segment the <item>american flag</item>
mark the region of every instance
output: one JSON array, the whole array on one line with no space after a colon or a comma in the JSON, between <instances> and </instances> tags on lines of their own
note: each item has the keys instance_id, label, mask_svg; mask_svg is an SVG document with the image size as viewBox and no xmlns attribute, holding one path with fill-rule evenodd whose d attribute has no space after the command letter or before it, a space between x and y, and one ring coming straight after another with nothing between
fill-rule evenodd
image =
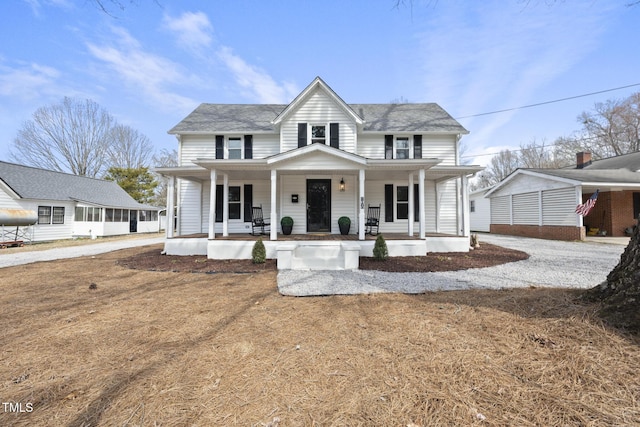
<instances>
[{"instance_id":1,"label":"american flag","mask_svg":"<svg viewBox=\"0 0 640 427\"><path fill-rule=\"evenodd\" d=\"M594 206L595 206L599 192L599 190L595 190L597 191L584 203L578 205L575 210L575 213L579 215L586 216L587 216Z\"/></svg>"}]
</instances>

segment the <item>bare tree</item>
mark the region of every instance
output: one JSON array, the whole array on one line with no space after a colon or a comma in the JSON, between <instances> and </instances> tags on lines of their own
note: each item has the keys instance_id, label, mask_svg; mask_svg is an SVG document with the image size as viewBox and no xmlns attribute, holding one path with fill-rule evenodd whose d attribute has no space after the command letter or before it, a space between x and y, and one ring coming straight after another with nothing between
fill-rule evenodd
<instances>
[{"instance_id":1,"label":"bare tree","mask_svg":"<svg viewBox=\"0 0 640 427\"><path fill-rule=\"evenodd\" d=\"M164 149L157 154L153 156L153 163L155 167L178 167L178 154L175 149L171 151ZM167 206L167 188L168 182L167 178L158 175L158 185L156 188L156 196L154 202L155 206Z\"/></svg>"},{"instance_id":2,"label":"bare tree","mask_svg":"<svg viewBox=\"0 0 640 427\"><path fill-rule=\"evenodd\" d=\"M150 140L143 134L128 126L118 124L113 127L112 132L112 143L109 147L108 152L108 161L109 167L113 167L127 169L133 169L148 166L151 160L154 147Z\"/></svg>"},{"instance_id":3,"label":"bare tree","mask_svg":"<svg viewBox=\"0 0 640 427\"><path fill-rule=\"evenodd\" d=\"M582 129L572 137L566 137L558 138L555 144L559 153L563 153L565 157L580 151L590 151L595 159L604 158L626 154L640 150L640 91L622 100L609 100L605 102L595 104L593 111L583 112L578 116L578 120L582 125Z\"/></svg>"},{"instance_id":4,"label":"bare tree","mask_svg":"<svg viewBox=\"0 0 640 427\"><path fill-rule=\"evenodd\" d=\"M10 157L20 163L57 171L68 172L78 175L92 177L100 176L106 168L108 148L113 140L113 128L116 123L109 113L92 100L81 100L65 97L60 103L39 108L33 115L31 120L27 121L19 131L10 150Z\"/></svg>"}]
</instances>

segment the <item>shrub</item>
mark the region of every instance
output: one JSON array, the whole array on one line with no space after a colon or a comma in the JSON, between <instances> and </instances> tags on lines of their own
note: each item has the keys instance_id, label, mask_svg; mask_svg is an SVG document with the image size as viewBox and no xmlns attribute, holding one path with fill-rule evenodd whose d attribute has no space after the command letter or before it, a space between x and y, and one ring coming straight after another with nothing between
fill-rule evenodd
<instances>
[{"instance_id":1,"label":"shrub","mask_svg":"<svg viewBox=\"0 0 640 427\"><path fill-rule=\"evenodd\" d=\"M374 259L379 261L383 261L387 260L388 256L388 249L385 241L382 235L380 234L376 237L376 241L373 249L373 253Z\"/></svg>"},{"instance_id":2,"label":"shrub","mask_svg":"<svg viewBox=\"0 0 640 427\"><path fill-rule=\"evenodd\" d=\"M281 225L284 226L293 226L294 221L293 220L290 216L283 216L281 220Z\"/></svg>"},{"instance_id":3,"label":"shrub","mask_svg":"<svg viewBox=\"0 0 640 427\"><path fill-rule=\"evenodd\" d=\"M352 224L350 218L345 216L341 216L338 220L338 224L343 226Z\"/></svg>"},{"instance_id":4,"label":"shrub","mask_svg":"<svg viewBox=\"0 0 640 427\"><path fill-rule=\"evenodd\" d=\"M254 245L252 251L252 260L254 264L262 264L266 262L266 249L263 242L261 238L259 238Z\"/></svg>"}]
</instances>

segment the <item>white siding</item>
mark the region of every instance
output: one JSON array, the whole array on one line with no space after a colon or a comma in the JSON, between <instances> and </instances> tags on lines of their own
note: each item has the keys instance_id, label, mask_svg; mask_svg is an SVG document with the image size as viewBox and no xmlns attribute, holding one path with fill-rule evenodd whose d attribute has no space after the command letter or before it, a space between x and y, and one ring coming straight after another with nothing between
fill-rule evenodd
<instances>
[{"instance_id":1,"label":"white siding","mask_svg":"<svg viewBox=\"0 0 640 427\"><path fill-rule=\"evenodd\" d=\"M283 152L298 148L298 123L319 124L325 124L327 127L327 146L329 143L329 123L340 123L340 149L354 153L356 144L356 125L352 118L330 98L322 90L315 90L303 104L281 123L281 151Z\"/></svg>"},{"instance_id":2,"label":"white siding","mask_svg":"<svg viewBox=\"0 0 640 427\"><path fill-rule=\"evenodd\" d=\"M547 178L529 175L522 173L515 177L501 188L494 192L492 196L502 196L510 194L517 194L526 193L534 191L554 189L567 187L567 183Z\"/></svg>"},{"instance_id":3,"label":"white siding","mask_svg":"<svg viewBox=\"0 0 640 427\"><path fill-rule=\"evenodd\" d=\"M180 180L180 186L179 203L180 209L178 213L179 219L179 230L182 235L206 232L201 226L201 205L203 196L202 191L202 185L198 183L190 181ZM207 199L208 201L208 192Z\"/></svg>"},{"instance_id":4,"label":"white siding","mask_svg":"<svg viewBox=\"0 0 640 427\"><path fill-rule=\"evenodd\" d=\"M543 225L566 226L576 226L576 217L575 210L576 204L575 187L568 187L559 189L543 191L542 193Z\"/></svg>"},{"instance_id":5,"label":"white siding","mask_svg":"<svg viewBox=\"0 0 640 427\"><path fill-rule=\"evenodd\" d=\"M0 208L9 209L23 209L19 201L15 199L11 196L2 188L2 184L0 182Z\"/></svg>"},{"instance_id":6,"label":"white siding","mask_svg":"<svg viewBox=\"0 0 640 427\"><path fill-rule=\"evenodd\" d=\"M510 213L510 196L504 196L500 197L491 197L491 224L510 224L511 220Z\"/></svg>"},{"instance_id":7,"label":"white siding","mask_svg":"<svg viewBox=\"0 0 640 427\"><path fill-rule=\"evenodd\" d=\"M75 204L68 202L41 200L43 201L31 200L21 201L22 209L32 210L38 213L38 206L65 207L64 224L36 224L34 227L33 241L47 241L54 240L69 239L73 237L74 218L75 210Z\"/></svg>"},{"instance_id":8,"label":"white siding","mask_svg":"<svg viewBox=\"0 0 640 427\"><path fill-rule=\"evenodd\" d=\"M471 231L490 232L491 212L491 204L490 199L484 197L486 190L470 195L470 201L474 201L475 207L474 212L470 212L470 227Z\"/></svg>"},{"instance_id":9,"label":"white siding","mask_svg":"<svg viewBox=\"0 0 640 427\"><path fill-rule=\"evenodd\" d=\"M439 136L423 135L422 158L435 158L442 159L442 162L438 165L447 166L456 165L456 137L452 135L443 135Z\"/></svg>"},{"instance_id":10,"label":"white siding","mask_svg":"<svg viewBox=\"0 0 640 427\"><path fill-rule=\"evenodd\" d=\"M180 155L181 156L180 163L181 166L186 166L190 165L192 161L198 158L215 158L215 135L209 135L203 136L199 135L184 135L182 137Z\"/></svg>"},{"instance_id":11,"label":"white siding","mask_svg":"<svg viewBox=\"0 0 640 427\"><path fill-rule=\"evenodd\" d=\"M264 218L270 217L270 185L268 181L229 181L229 186L241 186L241 219L228 220L228 231L230 234L237 233L249 233L251 230L251 218L244 218L244 204L245 200L244 187L245 184L251 184L253 193L253 206L262 206ZM205 182L202 186L203 201L201 208L201 229L203 233L208 232L208 227L210 203L210 182ZM215 224L215 232L219 234L223 232L223 225L220 221ZM218 185L223 184L219 180Z\"/></svg>"},{"instance_id":12,"label":"white siding","mask_svg":"<svg viewBox=\"0 0 640 427\"><path fill-rule=\"evenodd\" d=\"M540 210L539 201L539 192L531 192L527 193L514 195L512 201L513 205L512 209L513 215L513 224L532 225L539 225Z\"/></svg>"},{"instance_id":13,"label":"white siding","mask_svg":"<svg viewBox=\"0 0 640 427\"><path fill-rule=\"evenodd\" d=\"M457 234L458 230L457 205L456 180L450 180L445 182L437 184L438 212L437 217L438 221L437 232L442 233Z\"/></svg>"},{"instance_id":14,"label":"white siding","mask_svg":"<svg viewBox=\"0 0 640 427\"><path fill-rule=\"evenodd\" d=\"M186 166L190 164L193 160L200 158L206 158L215 159L215 135L183 135L181 145L181 165ZM252 141L253 149L253 159L265 158L279 153L279 134L255 134ZM225 134L224 137L235 136L243 137L244 134Z\"/></svg>"},{"instance_id":15,"label":"white siding","mask_svg":"<svg viewBox=\"0 0 640 427\"><path fill-rule=\"evenodd\" d=\"M456 144L454 136L443 136L423 135L422 144L422 158L436 158L444 160L440 165L455 165L456 150L455 148ZM372 159L385 159L385 143L384 134L362 134L358 136L358 154L364 157ZM398 133L393 136L407 136L412 139L413 134Z\"/></svg>"}]
</instances>

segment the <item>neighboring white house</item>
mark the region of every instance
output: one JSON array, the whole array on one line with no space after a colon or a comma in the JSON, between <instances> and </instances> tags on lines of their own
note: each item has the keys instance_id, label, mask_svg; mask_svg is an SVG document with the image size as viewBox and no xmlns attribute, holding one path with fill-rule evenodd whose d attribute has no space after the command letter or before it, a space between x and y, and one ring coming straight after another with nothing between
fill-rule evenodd
<instances>
[{"instance_id":1,"label":"neighboring white house","mask_svg":"<svg viewBox=\"0 0 640 427\"><path fill-rule=\"evenodd\" d=\"M286 215L294 219L293 234L339 234L338 217L347 216L351 219L351 233L360 241L365 241L365 224L369 206L381 206L379 233L400 233L423 240L434 235L458 237L460 250L468 250L469 225L467 187L469 176L482 169L478 166L461 166L458 160L459 140L467 131L437 104L346 104L321 78L317 78L288 105L222 104L202 104L168 132L177 136L179 147L179 166L155 170L170 178L168 201L175 190L177 201L177 229L167 228L168 242L182 236L204 234L199 251L214 257L233 255L211 243L223 236L228 248L234 235L251 232L251 206L261 206L272 225L267 238L274 243L279 237L279 219ZM172 245L164 245L170 254Z\"/></svg>"},{"instance_id":2,"label":"neighboring white house","mask_svg":"<svg viewBox=\"0 0 640 427\"><path fill-rule=\"evenodd\" d=\"M37 217L33 232L33 241L46 241L85 236L97 237L159 231L158 208L138 203L115 182L78 176L0 161L0 209L7 210L20 209L34 212Z\"/></svg>"},{"instance_id":3,"label":"neighboring white house","mask_svg":"<svg viewBox=\"0 0 640 427\"><path fill-rule=\"evenodd\" d=\"M485 195L491 188L483 188L471 192L469 196L470 220L470 230L480 232L490 232L490 199L484 197Z\"/></svg>"},{"instance_id":4,"label":"neighboring white house","mask_svg":"<svg viewBox=\"0 0 640 427\"><path fill-rule=\"evenodd\" d=\"M640 211L640 151L629 154L593 161L590 153L577 153L576 166L562 169L518 169L492 188L486 195L490 201L491 233L497 233L561 240L584 240L587 229L595 229L600 234L611 236L624 236L626 229L635 225ZM596 205L586 217L576 214L576 206L583 203L599 189Z\"/></svg>"}]
</instances>

